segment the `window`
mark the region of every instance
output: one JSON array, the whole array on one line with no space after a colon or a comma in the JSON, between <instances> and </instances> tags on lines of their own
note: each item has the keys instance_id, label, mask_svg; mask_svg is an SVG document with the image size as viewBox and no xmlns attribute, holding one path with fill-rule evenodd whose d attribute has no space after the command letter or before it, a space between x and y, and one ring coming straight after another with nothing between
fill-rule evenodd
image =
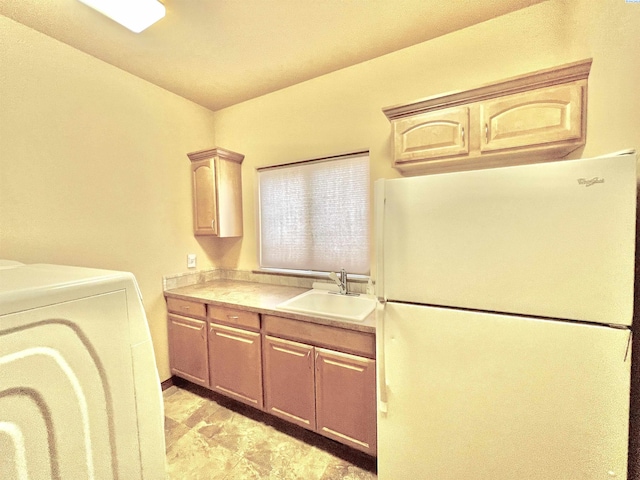
<instances>
[{"instance_id":1,"label":"window","mask_svg":"<svg viewBox=\"0 0 640 480\"><path fill-rule=\"evenodd\" d=\"M259 240L260 268L267 268L322 271L337 271L343 268L349 273L369 275L369 159L368 152L356 154L266 168L258 169L259 201Z\"/></svg>"}]
</instances>

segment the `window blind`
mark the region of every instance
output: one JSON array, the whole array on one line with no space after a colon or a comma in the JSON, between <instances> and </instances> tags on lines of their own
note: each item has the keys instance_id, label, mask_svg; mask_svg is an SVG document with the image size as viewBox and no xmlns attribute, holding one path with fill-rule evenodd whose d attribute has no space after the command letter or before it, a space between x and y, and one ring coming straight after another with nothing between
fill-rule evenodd
<instances>
[{"instance_id":1,"label":"window blind","mask_svg":"<svg viewBox=\"0 0 640 480\"><path fill-rule=\"evenodd\" d=\"M260 267L267 268L326 271L337 271L343 268L350 273L369 274L369 213L370 209L369 178L369 153L262 169L258 171L259 189Z\"/></svg>"}]
</instances>

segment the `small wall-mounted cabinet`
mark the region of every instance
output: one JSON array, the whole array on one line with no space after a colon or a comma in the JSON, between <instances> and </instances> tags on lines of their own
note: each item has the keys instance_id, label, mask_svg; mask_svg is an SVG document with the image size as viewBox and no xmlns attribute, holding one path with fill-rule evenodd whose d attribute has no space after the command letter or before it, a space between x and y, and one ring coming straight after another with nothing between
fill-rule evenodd
<instances>
[{"instance_id":1,"label":"small wall-mounted cabinet","mask_svg":"<svg viewBox=\"0 0 640 480\"><path fill-rule=\"evenodd\" d=\"M394 148L394 166L404 173L434 173L537 162L558 159L585 144L586 131L587 80L591 64L591 59L514 78L468 91L434 97L409 104L386 108L384 112L391 122Z\"/></svg>"},{"instance_id":2,"label":"small wall-mounted cabinet","mask_svg":"<svg viewBox=\"0 0 640 480\"><path fill-rule=\"evenodd\" d=\"M195 235L209 235L221 237L237 237L243 235L242 195L241 164L245 155L218 148L191 153L187 154L191 162L193 197L193 219Z\"/></svg>"}]
</instances>

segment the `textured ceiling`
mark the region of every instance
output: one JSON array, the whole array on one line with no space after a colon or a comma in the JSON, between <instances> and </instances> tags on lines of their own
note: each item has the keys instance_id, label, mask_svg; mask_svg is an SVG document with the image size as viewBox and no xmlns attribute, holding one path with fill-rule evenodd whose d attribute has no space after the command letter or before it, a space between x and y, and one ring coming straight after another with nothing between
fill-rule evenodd
<instances>
[{"instance_id":1,"label":"textured ceiling","mask_svg":"<svg viewBox=\"0 0 640 480\"><path fill-rule=\"evenodd\" d=\"M164 0L166 17L140 34L134 34L76 0L0 0L0 13L102 60L213 110L217 110L339 69L344 68L537 3L542 0L195 0Z\"/></svg>"}]
</instances>

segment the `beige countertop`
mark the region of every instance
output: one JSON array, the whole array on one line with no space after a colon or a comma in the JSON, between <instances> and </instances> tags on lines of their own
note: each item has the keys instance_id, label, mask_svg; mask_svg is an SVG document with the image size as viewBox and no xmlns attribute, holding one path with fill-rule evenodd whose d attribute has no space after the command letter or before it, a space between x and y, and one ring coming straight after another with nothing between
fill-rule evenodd
<instances>
[{"instance_id":1,"label":"beige countertop","mask_svg":"<svg viewBox=\"0 0 640 480\"><path fill-rule=\"evenodd\" d=\"M168 290L164 292L166 297L179 298L209 304L240 308L262 314L269 314L314 323L332 326L364 332L375 333L375 313L370 314L363 322L347 321L299 314L277 310L275 306L310 289L305 288L231 280L214 280L207 282Z\"/></svg>"}]
</instances>

